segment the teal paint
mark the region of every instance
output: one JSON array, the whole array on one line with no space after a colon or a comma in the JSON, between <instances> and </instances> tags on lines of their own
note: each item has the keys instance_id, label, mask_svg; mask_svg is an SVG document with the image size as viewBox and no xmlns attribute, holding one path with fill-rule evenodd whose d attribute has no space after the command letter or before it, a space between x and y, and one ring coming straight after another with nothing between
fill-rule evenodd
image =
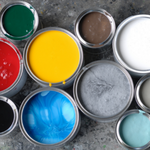
<instances>
[{"instance_id":1,"label":"teal paint","mask_svg":"<svg viewBox=\"0 0 150 150\"><path fill-rule=\"evenodd\" d=\"M123 141L128 145L132 147L141 147L147 144L150 140L150 121L147 117L143 115L143 111L139 111L141 112L139 113L132 114L123 119L122 123L121 121L120 130L119 128L120 135Z\"/></svg>"}]
</instances>

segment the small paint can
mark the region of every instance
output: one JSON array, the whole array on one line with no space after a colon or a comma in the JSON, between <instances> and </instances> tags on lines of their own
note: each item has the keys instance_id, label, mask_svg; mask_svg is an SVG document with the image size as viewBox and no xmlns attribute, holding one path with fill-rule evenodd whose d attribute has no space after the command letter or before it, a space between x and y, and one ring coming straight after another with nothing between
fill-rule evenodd
<instances>
[{"instance_id":1,"label":"small paint can","mask_svg":"<svg viewBox=\"0 0 150 150\"><path fill-rule=\"evenodd\" d=\"M34 34L30 40L27 43L25 47L23 57L24 57L25 65L26 70L33 80L34 80L39 84L44 87L52 86L53 87L65 88L69 86L73 83L75 77L81 68L83 64L83 53L82 48L78 40L73 34L66 30L61 28L55 27L49 27L40 30Z\"/></svg>"},{"instance_id":2,"label":"small paint can","mask_svg":"<svg viewBox=\"0 0 150 150\"><path fill-rule=\"evenodd\" d=\"M41 88L34 91L27 96L22 103L20 107L19 114L19 125L22 132L26 139L32 143L41 146L49 146L49 148L53 148L60 147L69 142L75 137L79 130L81 121L79 111L77 106L73 99L69 94L64 91L60 89L48 87L44 88Z\"/></svg>"},{"instance_id":3,"label":"small paint can","mask_svg":"<svg viewBox=\"0 0 150 150\"><path fill-rule=\"evenodd\" d=\"M150 74L148 74L144 76L140 78L140 79L137 83L135 89L135 99L139 107L143 110L148 113L150 113L150 105L149 101L150 95L149 91L150 87Z\"/></svg>"},{"instance_id":4,"label":"small paint can","mask_svg":"<svg viewBox=\"0 0 150 150\"><path fill-rule=\"evenodd\" d=\"M150 15L136 15L134 16L128 17L128 18L121 22L116 31L116 33L113 40L112 45L114 56L116 61L129 71L131 75L132 75L135 77L140 77L147 74L148 73L150 73L150 66L149 57L150 53L149 49L150 45L149 38L150 40L150 33L149 29L150 23Z\"/></svg>"},{"instance_id":5,"label":"small paint can","mask_svg":"<svg viewBox=\"0 0 150 150\"><path fill-rule=\"evenodd\" d=\"M102 9L89 9L84 11L77 17L75 24L75 28L74 30L75 34L79 40L81 44L85 47L88 52L96 53L102 51L103 49L105 50L109 47L111 46L111 42L113 37L114 36L116 27L115 22L112 16L106 10Z\"/></svg>"},{"instance_id":6,"label":"small paint can","mask_svg":"<svg viewBox=\"0 0 150 150\"><path fill-rule=\"evenodd\" d=\"M125 149L132 150L144 150L149 148L150 146L150 127L149 129L150 123L150 115L147 113L143 111L137 109L133 109L124 113L117 122L115 130L115 134L117 142Z\"/></svg>"},{"instance_id":7,"label":"small paint can","mask_svg":"<svg viewBox=\"0 0 150 150\"><path fill-rule=\"evenodd\" d=\"M1 22L0 27L3 34L12 42L17 45L21 45L23 43L25 44L26 42L31 36L33 34L36 32L39 26L39 19L38 14L34 7L30 4L24 1L18 1L14 2L11 2L4 6L1 11L0 16L0 20Z\"/></svg>"},{"instance_id":8,"label":"small paint can","mask_svg":"<svg viewBox=\"0 0 150 150\"><path fill-rule=\"evenodd\" d=\"M0 120L1 118L0 127L0 138L6 138L8 136L13 135L14 128L17 126L18 120L18 111L16 106L13 101L7 98L8 97L0 96Z\"/></svg>"},{"instance_id":9,"label":"small paint can","mask_svg":"<svg viewBox=\"0 0 150 150\"><path fill-rule=\"evenodd\" d=\"M11 97L18 93L21 90L25 83L27 78L27 74L24 68L22 56L20 52L16 46L7 40L2 38L0 38L0 82L0 95L2 96Z\"/></svg>"},{"instance_id":10,"label":"small paint can","mask_svg":"<svg viewBox=\"0 0 150 150\"><path fill-rule=\"evenodd\" d=\"M79 108L84 114L90 118L99 122L108 122L113 121L117 119L127 110L131 103L133 98L134 92L133 82L132 79L129 74L123 67L116 63L111 61L103 60L99 60L101 61L96 61L89 64L82 68L78 75L77 76L74 82L73 88L73 92L74 98Z\"/></svg>"}]
</instances>

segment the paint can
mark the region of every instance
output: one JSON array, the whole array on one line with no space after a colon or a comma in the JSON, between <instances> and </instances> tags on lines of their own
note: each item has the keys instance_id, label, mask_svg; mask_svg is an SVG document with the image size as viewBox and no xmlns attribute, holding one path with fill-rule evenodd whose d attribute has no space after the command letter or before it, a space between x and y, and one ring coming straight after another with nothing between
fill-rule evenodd
<instances>
[{"instance_id":1,"label":"paint can","mask_svg":"<svg viewBox=\"0 0 150 150\"><path fill-rule=\"evenodd\" d=\"M149 101L150 95L149 91L150 87L149 88L150 84L150 74L148 74L144 76L140 78L140 79L137 83L135 89L135 99L139 107L143 110L148 113L150 113L150 106Z\"/></svg>"},{"instance_id":2,"label":"paint can","mask_svg":"<svg viewBox=\"0 0 150 150\"><path fill-rule=\"evenodd\" d=\"M120 117L120 118L117 122L115 130L115 134L117 142L125 149L132 150L144 150L149 148L150 146L150 141L149 143L150 135L150 127L149 129L150 123L150 115L147 113L143 111L137 109L134 109L127 111L124 115Z\"/></svg>"},{"instance_id":3,"label":"paint can","mask_svg":"<svg viewBox=\"0 0 150 150\"><path fill-rule=\"evenodd\" d=\"M100 51L105 50L111 47L111 43L113 36L114 36L116 27L115 22L112 16L106 10L102 9L87 9L80 14L76 20L75 25L75 31L74 29L75 35L76 35L80 42L88 52L95 53L102 52Z\"/></svg>"},{"instance_id":4,"label":"paint can","mask_svg":"<svg viewBox=\"0 0 150 150\"><path fill-rule=\"evenodd\" d=\"M2 33L3 33L5 37L6 37L12 42L17 45L25 44L26 42L31 36L33 34L36 32L39 26L39 19L38 14L34 7L30 4L24 1L15 1L17 2L13 2L9 3L3 7L1 11L0 16L1 25L0 25Z\"/></svg>"},{"instance_id":5,"label":"paint can","mask_svg":"<svg viewBox=\"0 0 150 150\"><path fill-rule=\"evenodd\" d=\"M1 79L0 86L0 95L2 96L11 97L18 93L21 90L25 83L27 78L27 74L24 68L22 56L20 52L16 46L7 40L2 38L0 38L0 81Z\"/></svg>"},{"instance_id":6,"label":"paint can","mask_svg":"<svg viewBox=\"0 0 150 150\"><path fill-rule=\"evenodd\" d=\"M29 141L34 144L41 146L49 146L49 148L53 148L60 147L69 142L75 137L79 130L81 121L80 119L80 115L77 107L76 104L73 99L69 94L64 91L60 89L48 87L44 88L41 88L34 91L27 96L22 103L20 107L19 114L19 124L21 131L28 141Z\"/></svg>"},{"instance_id":7,"label":"paint can","mask_svg":"<svg viewBox=\"0 0 150 150\"><path fill-rule=\"evenodd\" d=\"M128 18L121 22L116 31L112 44L114 56L116 61L129 71L131 75L132 75L135 77L140 77L147 74L148 73L150 73L150 66L149 57L150 53L149 49L150 45L149 41L150 37L149 24L150 26L150 15L137 15L129 17Z\"/></svg>"},{"instance_id":8,"label":"paint can","mask_svg":"<svg viewBox=\"0 0 150 150\"><path fill-rule=\"evenodd\" d=\"M96 61L89 64L82 68L78 75L77 76L74 82L73 88L73 92L74 98L80 110L88 117L96 121L101 122L108 122L113 121L117 119L127 110L131 103L133 98L134 92L133 82L132 79L129 74L123 67L116 63L111 61L103 60L99 60L101 61Z\"/></svg>"},{"instance_id":9,"label":"paint can","mask_svg":"<svg viewBox=\"0 0 150 150\"><path fill-rule=\"evenodd\" d=\"M44 87L52 86L53 87L65 88L70 86L73 82L75 77L81 68L83 64L83 53L82 48L78 40L73 34L66 30L61 28L55 27L49 27L40 30L34 34L30 40L27 43L25 47L23 57L24 57L25 67L27 72L33 80L34 80L39 84Z\"/></svg>"},{"instance_id":10,"label":"paint can","mask_svg":"<svg viewBox=\"0 0 150 150\"><path fill-rule=\"evenodd\" d=\"M16 106L13 101L7 98L8 97L0 96L0 120L1 118L0 127L0 138L6 138L8 136L13 135L13 132L14 130L17 125L18 119L18 111Z\"/></svg>"}]
</instances>

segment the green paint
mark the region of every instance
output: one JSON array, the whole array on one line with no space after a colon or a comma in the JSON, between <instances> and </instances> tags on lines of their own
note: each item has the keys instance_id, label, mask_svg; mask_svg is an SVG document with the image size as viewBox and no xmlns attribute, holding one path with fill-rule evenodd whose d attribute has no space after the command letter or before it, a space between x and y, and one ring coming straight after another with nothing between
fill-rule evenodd
<instances>
[{"instance_id":1,"label":"green paint","mask_svg":"<svg viewBox=\"0 0 150 150\"><path fill-rule=\"evenodd\" d=\"M106 145L104 145L103 148L106 148Z\"/></svg>"},{"instance_id":2,"label":"green paint","mask_svg":"<svg viewBox=\"0 0 150 150\"><path fill-rule=\"evenodd\" d=\"M22 5L15 5L9 8L8 8L4 14L3 19L3 26L6 31L8 34L6 36L12 39L16 39L20 40L28 37L33 33L34 21L34 16L30 9Z\"/></svg>"}]
</instances>

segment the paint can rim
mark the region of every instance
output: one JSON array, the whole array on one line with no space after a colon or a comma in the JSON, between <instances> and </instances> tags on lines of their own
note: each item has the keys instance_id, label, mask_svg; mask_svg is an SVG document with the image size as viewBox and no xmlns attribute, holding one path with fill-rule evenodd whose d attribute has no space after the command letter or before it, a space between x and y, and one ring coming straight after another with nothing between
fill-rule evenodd
<instances>
[{"instance_id":1,"label":"paint can rim","mask_svg":"<svg viewBox=\"0 0 150 150\"><path fill-rule=\"evenodd\" d=\"M134 20L140 18L146 18L150 19L150 15L144 14L139 14L141 15L137 15L131 16L122 21L117 28L115 35L112 42L112 48L114 56L117 62L126 69L132 74L136 76L142 76L148 73L150 73L150 69L146 70L141 70L135 69L131 67L124 61L123 60L119 53L119 50L117 48L117 43L119 35L124 27L129 23Z\"/></svg>"},{"instance_id":2,"label":"paint can rim","mask_svg":"<svg viewBox=\"0 0 150 150\"><path fill-rule=\"evenodd\" d=\"M118 119L118 120L115 127L115 137L118 143L122 146L127 149L134 150L143 150L144 148L144 150L150 147L150 142L149 142L145 145L141 147L132 147L126 144L122 139L120 135L120 132L119 131L121 123L124 119L125 118L130 115L132 114L139 113L143 113L144 117L145 115L150 121L150 115L146 112L142 111L138 109L132 109L127 111Z\"/></svg>"},{"instance_id":3,"label":"paint can rim","mask_svg":"<svg viewBox=\"0 0 150 150\"><path fill-rule=\"evenodd\" d=\"M74 32L76 36L79 40L81 44L88 48L97 49L101 48L105 46L111 42L113 38L115 33L116 27L114 19L110 13L109 13L105 10L100 8L98 9L92 8L94 9L89 9L85 10L82 12L80 14L77 18L75 22L75 25ZM96 44L90 43L84 40L80 34L79 28L80 22L83 18L84 17L88 14L92 13L93 12L98 12L104 15L109 21L111 26L111 30L109 35L106 40L101 43L99 43L99 47L96 47L94 46L98 44Z\"/></svg>"},{"instance_id":4,"label":"paint can rim","mask_svg":"<svg viewBox=\"0 0 150 150\"><path fill-rule=\"evenodd\" d=\"M9 39L15 41L25 40L32 36L36 31L39 25L39 18L38 14L36 10L32 5L27 2L23 1L16 1L14 2L10 2L3 7L0 13L0 23L1 21L0 27L3 34ZM3 23L3 17L5 13L10 7L14 6L16 5L21 5L27 7L32 13L34 17L34 25L32 31L30 32L26 35L18 37L14 36L13 36L8 33L7 32L4 28Z\"/></svg>"}]
</instances>

